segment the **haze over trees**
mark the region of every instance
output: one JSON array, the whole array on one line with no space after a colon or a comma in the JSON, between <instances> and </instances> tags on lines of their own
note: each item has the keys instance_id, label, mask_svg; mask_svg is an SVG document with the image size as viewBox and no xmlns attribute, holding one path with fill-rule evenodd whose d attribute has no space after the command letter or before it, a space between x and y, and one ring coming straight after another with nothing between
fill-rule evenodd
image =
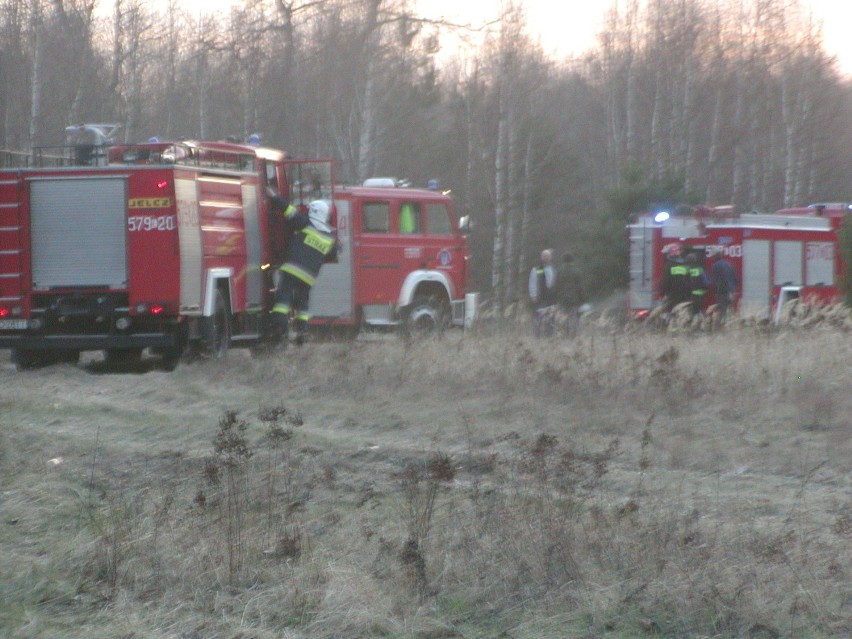
<instances>
[{"instance_id":1,"label":"haze over trees","mask_svg":"<svg viewBox=\"0 0 852 639\"><path fill-rule=\"evenodd\" d=\"M769 210L812 202L852 200L848 184L852 135L848 85L824 49L819 26L796 0L631 0L613 3L596 46L577 59L549 60L531 35L520 4L505 3L502 19L481 33L420 18L409 0L247 0L226 13L191 15L175 0L156 8L141 0L0 0L0 149L62 144L65 126L80 122L120 122L128 142L153 136L209 139L260 132L265 144L286 149L292 157L330 157L336 159L338 180L352 183L374 175L394 175L421 184L434 177L454 192L459 212L472 215L476 225L472 240L476 288L490 293L497 309L522 296L530 261L544 245L577 253L591 277L590 288L604 292L625 284L624 225L628 215L654 205L732 204L739 210ZM441 50L450 35L477 35L478 46L452 53Z\"/></svg>"}]
</instances>

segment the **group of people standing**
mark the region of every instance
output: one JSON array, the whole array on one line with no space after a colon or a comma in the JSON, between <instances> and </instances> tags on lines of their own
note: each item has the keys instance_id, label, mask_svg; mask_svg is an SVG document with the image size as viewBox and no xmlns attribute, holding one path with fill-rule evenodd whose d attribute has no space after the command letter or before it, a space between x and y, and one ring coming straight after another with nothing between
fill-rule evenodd
<instances>
[{"instance_id":1,"label":"group of people standing","mask_svg":"<svg viewBox=\"0 0 852 639\"><path fill-rule=\"evenodd\" d=\"M552 248L541 251L539 264L530 270L528 286L529 298L533 308L533 330L536 337L545 337L554 335L558 322L564 323L565 332L569 335L576 331L579 319L580 308L586 300L581 275L570 253L565 253L560 264L554 267Z\"/></svg>"},{"instance_id":2,"label":"group of people standing","mask_svg":"<svg viewBox=\"0 0 852 639\"><path fill-rule=\"evenodd\" d=\"M680 304L688 303L690 312L693 317L703 312L705 296L711 288L714 290L719 323L724 323L737 291L738 282L735 268L719 250L711 251L712 264L709 277L706 272L697 252L691 251L684 256L680 243L675 242L664 246L665 262L660 288L666 310L670 312Z\"/></svg>"}]
</instances>

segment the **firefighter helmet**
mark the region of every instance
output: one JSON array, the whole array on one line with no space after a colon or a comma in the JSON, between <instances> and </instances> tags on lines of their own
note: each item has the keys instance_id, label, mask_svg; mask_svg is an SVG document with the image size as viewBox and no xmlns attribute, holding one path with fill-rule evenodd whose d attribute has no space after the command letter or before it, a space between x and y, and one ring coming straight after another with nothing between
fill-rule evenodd
<instances>
[{"instance_id":1,"label":"firefighter helmet","mask_svg":"<svg viewBox=\"0 0 852 639\"><path fill-rule=\"evenodd\" d=\"M329 225L330 213L330 209L327 202L320 200L314 200L309 205L308 214L311 221L314 226L321 231L330 232L331 230Z\"/></svg>"},{"instance_id":2,"label":"firefighter helmet","mask_svg":"<svg viewBox=\"0 0 852 639\"><path fill-rule=\"evenodd\" d=\"M673 257L679 257L681 254L681 244L674 242L676 243L670 243L664 246L662 250L662 253L668 256Z\"/></svg>"}]
</instances>

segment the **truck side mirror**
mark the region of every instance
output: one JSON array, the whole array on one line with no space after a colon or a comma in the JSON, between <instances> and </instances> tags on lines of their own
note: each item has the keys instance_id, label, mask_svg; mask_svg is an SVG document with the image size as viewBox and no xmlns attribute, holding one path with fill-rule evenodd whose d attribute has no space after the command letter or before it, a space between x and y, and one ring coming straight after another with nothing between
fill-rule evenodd
<instances>
[{"instance_id":1,"label":"truck side mirror","mask_svg":"<svg viewBox=\"0 0 852 639\"><path fill-rule=\"evenodd\" d=\"M465 234L469 234L473 228L473 224L471 220L469 215L465 215L460 218L458 226L461 233Z\"/></svg>"}]
</instances>

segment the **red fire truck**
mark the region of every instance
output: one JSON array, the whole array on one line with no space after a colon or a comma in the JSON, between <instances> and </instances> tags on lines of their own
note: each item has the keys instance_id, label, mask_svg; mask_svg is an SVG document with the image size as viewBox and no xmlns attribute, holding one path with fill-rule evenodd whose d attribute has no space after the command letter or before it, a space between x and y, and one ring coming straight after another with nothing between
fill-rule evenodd
<instances>
[{"instance_id":1,"label":"red fire truck","mask_svg":"<svg viewBox=\"0 0 852 639\"><path fill-rule=\"evenodd\" d=\"M109 361L134 362L146 350L160 356L163 368L172 369L185 351L221 356L232 346L262 346L283 244L282 217L270 211L269 194L279 193L299 205L320 197L335 203L344 253L338 264L328 265L315 288L318 319L353 327L378 322L418 324L430 319L440 326L448 309L453 323L459 323L459 308L464 306L467 266L467 247L447 195L415 190L406 201L420 207L420 232L406 235L398 227L399 199L365 187L334 190L330 161L289 162L281 150L230 142L162 142L153 138L144 144L113 144L117 125L94 124L68 128L69 145L22 155L7 153L0 156L0 348L12 348L12 359L20 369L61 361L77 362L81 351L104 350ZM387 246L363 217L373 220L381 202L388 206ZM433 206L444 209L447 227L440 229Z\"/></svg>"},{"instance_id":2,"label":"red fire truck","mask_svg":"<svg viewBox=\"0 0 852 639\"><path fill-rule=\"evenodd\" d=\"M644 317L662 300L659 290L665 259L662 248L672 242L680 242L684 253L695 252L709 273L711 255L721 253L735 266L740 284L737 301L741 313L770 319L788 299L798 297L821 303L838 300L840 278L843 266L838 248L838 229L851 207L844 203L828 203L780 210L770 214L735 213L732 207L698 207L691 216L672 216L663 211L640 215L628 225L630 281L628 299L629 311L636 317ZM711 290L704 304L709 305L715 302Z\"/></svg>"},{"instance_id":3,"label":"red fire truck","mask_svg":"<svg viewBox=\"0 0 852 639\"><path fill-rule=\"evenodd\" d=\"M476 293L467 293L469 270L469 255L466 237L468 218L457 218L450 195L435 188L411 188L393 178L367 179L362 186L336 186L333 193L336 228L341 248L337 263L324 265L311 294L311 324L343 328L356 332L362 328L400 328L421 333L438 333L446 326L466 326L472 321L476 306ZM299 186L306 180L293 172L298 168L316 173L314 163L293 166L291 172L294 200L300 203L312 198L302 196Z\"/></svg>"}]
</instances>

